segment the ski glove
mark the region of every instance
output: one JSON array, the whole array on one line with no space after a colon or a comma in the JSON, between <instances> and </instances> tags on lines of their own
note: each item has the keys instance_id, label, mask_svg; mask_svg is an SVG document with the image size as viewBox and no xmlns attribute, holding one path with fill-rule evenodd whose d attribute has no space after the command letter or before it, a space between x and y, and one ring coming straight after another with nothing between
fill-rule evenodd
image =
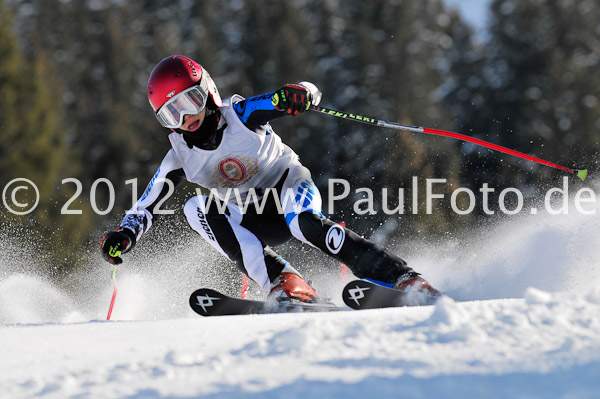
<instances>
[{"instance_id":1,"label":"ski glove","mask_svg":"<svg viewBox=\"0 0 600 399\"><path fill-rule=\"evenodd\" d=\"M296 115L305 111L310 107L312 100L312 93L303 86L296 84L287 84L276 90L271 99L276 109L284 111L289 115Z\"/></svg>"},{"instance_id":2,"label":"ski glove","mask_svg":"<svg viewBox=\"0 0 600 399\"><path fill-rule=\"evenodd\" d=\"M129 229L117 228L116 230L108 233L103 237L100 246L100 250L105 260L116 265L123 263L120 255L125 253L132 249L135 244L135 235Z\"/></svg>"}]
</instances>

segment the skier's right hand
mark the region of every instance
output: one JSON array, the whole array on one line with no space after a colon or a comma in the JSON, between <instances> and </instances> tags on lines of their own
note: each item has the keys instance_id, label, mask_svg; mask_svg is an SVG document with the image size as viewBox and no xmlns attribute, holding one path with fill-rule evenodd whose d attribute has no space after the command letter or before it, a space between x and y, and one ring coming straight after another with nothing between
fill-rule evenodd
<instances>
[{"instance_id":1,"label":"skier's right hand","mask_svg":"<svg viewBox=\"0 0 600 399\"><path fill-rule=\"evenodd\" d=\"M102 255L109 263L117 265L123 263L120 255L129 251L135 244L135 237L134 233L127 229L119 228L114 231L105 234L101 241L100 248Z\"/></svg>"}]
</instances>

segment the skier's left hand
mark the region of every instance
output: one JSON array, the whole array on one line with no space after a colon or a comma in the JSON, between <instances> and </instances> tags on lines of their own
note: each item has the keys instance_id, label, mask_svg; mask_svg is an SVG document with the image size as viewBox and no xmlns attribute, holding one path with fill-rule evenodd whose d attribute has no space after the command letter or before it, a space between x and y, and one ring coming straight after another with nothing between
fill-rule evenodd
<instances>
[{"instance_id":1,"label":"skier's left hand","mask_svg":"<svg viewBox=\"0 0 600 399\"><path fill-rule=\"evenodd\" d=\"M272 97L272 102L276 109L284 111L289 115L296 115L305 111L310 107L312 100L312 95L310 91L302 85L296 84L287 84L276 90Z\"/></svg>"}]
</instances>

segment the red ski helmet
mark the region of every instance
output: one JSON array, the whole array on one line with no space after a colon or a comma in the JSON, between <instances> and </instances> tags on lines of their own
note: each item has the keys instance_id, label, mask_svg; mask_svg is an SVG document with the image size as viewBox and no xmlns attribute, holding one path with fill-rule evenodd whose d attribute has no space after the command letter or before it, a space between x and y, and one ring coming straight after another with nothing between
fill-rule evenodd
<instances>
[{"instance_id":1,"label":"red ski helmet","mask_svg":"<svg viewBox=\"0 0 600 399\"><path fill-rule=\"evenodd\" d=\"M177 54L164 59L157 64L151 73L147 88L149 101L161 125L172 128L180 127L184 114L195 114L203 110L209 96L217 107L222 107L222 101L216 86L209 73L199 64L189 58Z\"/></svg>"}]
</instances>

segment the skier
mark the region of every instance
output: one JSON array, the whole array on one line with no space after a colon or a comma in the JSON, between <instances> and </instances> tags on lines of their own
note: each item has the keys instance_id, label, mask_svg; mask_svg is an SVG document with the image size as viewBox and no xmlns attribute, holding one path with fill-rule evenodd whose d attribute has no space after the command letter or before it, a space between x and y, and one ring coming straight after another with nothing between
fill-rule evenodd
<instances>
[{"instance_id":1,"label":"skier","mask_svg":"<svg viewBox=\"0 0 600 399\"><path fill-rule=\"evenodd\" d=\"M301 164L296 153L281 141L268 122L284 116L294 116L307 110L312 103L318 104L321 95L312 83L286 84L273 92L245 99L237 94L223 101L207 70L188 57L176 55L161 60L151 73L147 88L149 101L160 124L173 131L168 136L172 147L166 155L142 196L127 214L117 229L103 236L100 247L103 256L109 263L118 264L122 262L121 255L131 250L156 219L155 206L162 203L169 190L167 179L175 186L185 179L211 190L218 198L200 194L188 200L183 210L189 225L220 253L234 262L241 271L279 301L293 298L305 302L317 302L319 297L314 288L306 282L297 270L271 248L293 237L324 252L347 265L356 276L404 291L415 290L435 299L439 293L404 261L383 248L325 217L321 211L322 199L308 169ZM260 198L266 197L264 211L251 206L243 213L239 199ZM214 200L226 205L222 213ZM237 190L238 196L231 195L231 189Z\"/></svg>"}]
</instances>

